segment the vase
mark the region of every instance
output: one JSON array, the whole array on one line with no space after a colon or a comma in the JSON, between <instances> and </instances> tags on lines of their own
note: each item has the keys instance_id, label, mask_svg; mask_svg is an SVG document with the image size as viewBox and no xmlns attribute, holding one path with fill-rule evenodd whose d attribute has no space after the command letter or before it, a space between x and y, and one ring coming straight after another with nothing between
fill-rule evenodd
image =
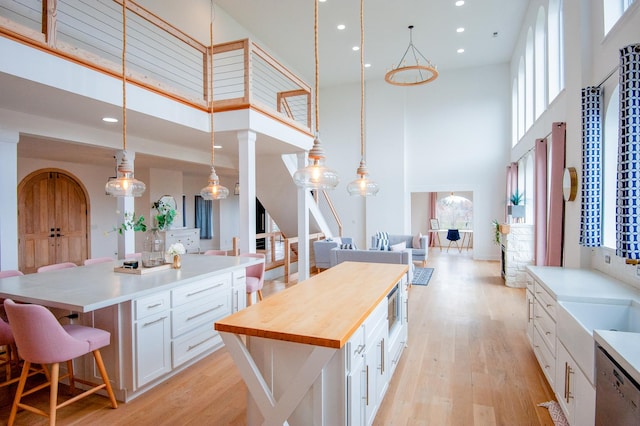
<instances>
[{"instance_id":1,"label":"vase","mask_svg":"<svg viewBox=\"0 0 640 426\"><path fill-rule=\"evenodd\" d=\"M164 254L165 256L164 245L164 240L157 229L153 229L147 233L144 244L144 248L142 254L142 262L143 266L148 268L152 267L159 266L165 263Z\"/></svg>"},{"instance_id":2,"label":"vase","mask_svg":"<svg viewBox=\"0 0 640 426\"><path fill-rule=\"evenodd\" d=\"M173 261L172 265L173 269L180 269L181 267L181 255L177 254L176 253L173 257Z\"/></svg>"}]
</instances>

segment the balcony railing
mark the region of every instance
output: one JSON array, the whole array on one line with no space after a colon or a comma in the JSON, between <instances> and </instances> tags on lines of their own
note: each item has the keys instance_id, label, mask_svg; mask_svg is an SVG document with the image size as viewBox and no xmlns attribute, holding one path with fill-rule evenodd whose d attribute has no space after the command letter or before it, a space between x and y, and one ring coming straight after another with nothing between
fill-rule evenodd
<instances>
[{"instance_id":1,"label":"balcony railing","mask_svg":"<svg viewBox=\"0 0 640 426\"><path fill-rule=\"evenodd\" d=\"M224 111L246 108L253 108L306 133L311 134L311 87L280 64L261 48L248 39L215 45L211 49L134 2L129 0L127 4L127 78L129 82L203 110L209 110L208 62L213 54L214 72L214 111ZM104 73L121 78L122 24L122 0L0 0L0 34L44 50Z\"/></svg>"}]
</instances>

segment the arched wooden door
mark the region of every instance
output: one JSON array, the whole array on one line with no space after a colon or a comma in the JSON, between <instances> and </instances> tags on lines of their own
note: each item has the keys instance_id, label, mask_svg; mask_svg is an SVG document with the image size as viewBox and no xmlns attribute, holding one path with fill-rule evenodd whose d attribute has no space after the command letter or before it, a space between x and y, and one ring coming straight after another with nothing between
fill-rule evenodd
<instances>
[{"instance_id":1,"label":"arched wooden door","mask_svg":"<svg viewBox=\"0 0 640 426\"><path fill-rule=\"evenodd\" d=\"M37 170L24 178L18 187L19 264L19 269L25 273L36 272L37 268L44 265L63 262L73 262L79 265L88 257L88 197L85 189L75 177L65 171L56 169Z\"/></svg>"}]
</instances>

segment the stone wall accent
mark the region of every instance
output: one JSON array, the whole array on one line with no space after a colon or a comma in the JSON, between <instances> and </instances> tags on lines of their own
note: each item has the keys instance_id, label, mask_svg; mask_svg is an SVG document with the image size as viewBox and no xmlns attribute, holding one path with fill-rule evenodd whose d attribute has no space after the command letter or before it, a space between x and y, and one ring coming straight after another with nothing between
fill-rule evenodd
<instances>
[{"instance_id":1,"label":"stone wall accent","mask_svg":"<svg viewBox=\"0 0 640 426\"><path fill-rule=\"evenodd\" d=\"M533 264L534 256L534 230L533 225L515 223L511 223L509 233L501 235L501 241L504 252L503 278L505 279L505 284L510 287L526 288L526 274L525 266Z\"/></svg>"}]
</instances>

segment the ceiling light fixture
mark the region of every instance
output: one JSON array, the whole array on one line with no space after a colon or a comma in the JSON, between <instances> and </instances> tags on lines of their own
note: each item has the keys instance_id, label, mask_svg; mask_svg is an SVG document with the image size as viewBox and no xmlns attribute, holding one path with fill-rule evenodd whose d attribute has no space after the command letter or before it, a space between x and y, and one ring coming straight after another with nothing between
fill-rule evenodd
<instances>
[{"instance_id":1,"label":"ceiling light fixture","mask_svg":"<svg viewBox=\"0 0 640 426\"><path fill-rule=\"evenodd\" d=\"M361 133L360 137L361 141L361 157L359 166L357 169L357 175L360 177L348 184L347 189L348 193L352 196L374 196L379 192L379 187L377 183L369 179L366 163L365 128L365 103L364 52L364 0L360 0L360 23L361 33L360 56L361 101L361 108L360 121Z\"/></svg>"},{"instance_id":2,"label":"ceiling light fixture","mask_svg":"<svg viewBox=\"0 0 640 426\"><path fill-rule=\"evenodd\" d=\"M134 177L133 167L129 162L126 149L126 130L127 118L126 114L127 110L126 105L126 20L127 0L122 0L122 23L123 27L122 36L123 43L122 52L122 116L123 146L122 157L117 167L116 179L110 179L105 186L106 194L116 197L129 196L139 197L143 194L146 188L145 184Z\"/></svg>"},{"instance_id":3,"label":"ceiling light fixture","mask_svg":"<svg viewBox=\"0 0 640 426\"><path fill-rule=\"evenodd\" d=\"M458 33L461 33L465 31L466 30L462 27L460 27L456 29L457 34Z\"/></svg>"},{"instance_id":4,"label":"ceiling light fixture","mask_svg":"<svg viewBox=\"0 0 640 426\"><path fill-rule=\"evenodd\" d=\"M343 30L347 27L343 24L339 24L338 26L337 24L337 29L339 30Z\"/></svg>"},{"instance_id":5,"label":"ceiling light fixture","mask_svg":"<svg viewBox=\"0 0 640 426\"><path fill-rule=\"evenodd\" d=\"M318 0L314 0L314 39L315 61L315 86L314 90L315 98L315 135L313 147L308 153L308 157L310 164L303 168L299 169L294 173L293 178L297 186L310 189L335 189L339 181L337 173L324 165L325 159L325 154L320 142L319 133L319 60L318 37Z\"/></svg>"},{"instance_id":6,"label":"ceiling light fixture","mask_svg":"<svg viewBox=\"0 0 640 426\"><path fill-rule=\"evenodd\" d=\"M457 49L457 53L458 53L460 54L465 52L465 50L466 49L461 48Z\"/></svg>"},{"instance_id":7,"label":"ceiling light fixture","mask_svg":"<svg viewBox=\"0 0 640 426\"><path fill-rule=\"evenodd\" d=\"M385 80L390 84L398 86L410 86L424 84L435 80L438 76L438 72L435 66L425 57L420 52L414 45L412 39L412 33L414 26L410 24L409 28L410 32L410 42L404 54L396 67L392 69L385 74ZM413 60L413 64L407 65L405 59Z\"/></svg>"},{"instance_id":8,"label":"ceiling light fixture","mask_svg":"<svg viewBox=\"0 0 640 426\"><path fill-rule=\"evenodd\" d=\"M104 117L103 116L102 121L109 123L114 123L118 122L118 119L114 117Z\"/></svg>"},{"instance_id":9,"label":"ceiling light fixture","mask_svg":"<svg viewBox=\"0 0 640 426\"><path fill-rule=\"evenodd\" d=\"M201 189L200 196L206 200L213 200L226 199L230 191L219 183L219 178L216 173L214 166L214 162L215 156L214 152L216 147L214 139L215 138L214 125L214 99L213 95L214 91L213 74L214 70L213 63L213 1L211 1L210 8L210 39L208 71L209 83L209 100L210 109L209 113L210 119L211 145L211 171L209 177L207 186Z\"/></svg>"},{"instance_id":10,"label":"ceiling light fixture","mask_svg":"<svg viewBox=\"0 0 640 426\"><path fill-rule=\"evenodd\" d=\"M459 0L455 2L455 6L458 6L459 7L464 5L465 3L465 1L461 0Z\"/></svg>"}]
</instances>

